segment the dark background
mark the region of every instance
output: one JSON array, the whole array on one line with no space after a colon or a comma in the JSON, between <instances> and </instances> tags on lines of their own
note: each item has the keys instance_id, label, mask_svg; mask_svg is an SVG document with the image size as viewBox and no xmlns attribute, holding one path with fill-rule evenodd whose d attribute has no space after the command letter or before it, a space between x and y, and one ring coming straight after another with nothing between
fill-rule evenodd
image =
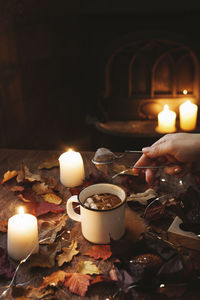
<instances>
[{"instance_id":1,"label":"dark background","mask_svg":"<svg viewBox=\"0 0 200 300\"><path fill-rule=\"evenodd\" d=\"M88 120L97 115L97 100L103 96L104 90L104 67L111 44L121 38L134 32L155 31L176 33L195 49L196 53L200 53L200 13L199 4L194 1L183 3L179 1L92 1L20 0L0 0L0 148L62 149L66 147L73 147L79 150L94 150L98 147L106 146L106 136L104 145L104 138ZM124 141L119 138L119 148Z\"/></svg>"}]
</instances>

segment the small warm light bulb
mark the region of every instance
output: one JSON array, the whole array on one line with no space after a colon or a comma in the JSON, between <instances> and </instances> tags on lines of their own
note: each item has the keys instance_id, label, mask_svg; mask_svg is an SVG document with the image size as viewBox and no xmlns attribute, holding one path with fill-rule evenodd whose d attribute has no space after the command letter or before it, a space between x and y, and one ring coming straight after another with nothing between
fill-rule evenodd
<instances>
[{"instance_id":1,"label":"small warm light bulb","mask_svg":"<svg viewBox=\"0 0 200 300\"><path fill-rule=\"evenodd\" d=\"M24 210L23 207L20 206L18 210L19 215L20 214L24 214Z\"/></svg>"},{"instance_id":2,"label":"small warm light bulb","mask_svg":"<svg viewBox=\"0 0 200 300\"><path fill-rule=\"evenodd\" d=\"M188 93L188 92L185 88L183 91L184 96L185 95L189 94Z\"/></svg>"}]
</instances>

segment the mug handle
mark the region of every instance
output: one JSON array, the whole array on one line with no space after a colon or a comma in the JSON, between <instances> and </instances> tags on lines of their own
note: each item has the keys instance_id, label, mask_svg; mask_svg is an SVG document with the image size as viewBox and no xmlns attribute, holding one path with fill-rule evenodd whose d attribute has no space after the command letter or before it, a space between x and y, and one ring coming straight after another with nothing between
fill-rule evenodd
<instances>
[{"instance_id":1,"label":"mug handle","mask_svg":"<svg viewBox=\"0 0 200 300\"><path fill-rule=\"evenodd\" d=\"M74 202L78 202L79 203L77 196L78 195L73 195L75 196L71 196L67 201L66 208L68 216L73 220L80 222L81 222L81 215L76 213L74 210L72 203Z\"/></svg>"}]
</instances>

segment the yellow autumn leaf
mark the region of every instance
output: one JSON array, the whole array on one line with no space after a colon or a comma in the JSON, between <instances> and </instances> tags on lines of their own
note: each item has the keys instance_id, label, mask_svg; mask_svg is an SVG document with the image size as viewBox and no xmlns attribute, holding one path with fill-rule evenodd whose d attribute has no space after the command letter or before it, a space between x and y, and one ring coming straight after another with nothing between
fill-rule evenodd
<instances>
[{"instance_id":1,"label":"yellow autumn leaf","mask_svg":"<svg viewBox=\"0 0 200 300\"><path fill-rule=\"evenodd\" d=\"M63 283L65 279L66 275L66 272L62 271L63 270L59 270L55 272L50 275L43 278L43 280L42 287L44 288L48 286L57 286L60 282Z\"/></svg>"},{"instance_id":2,"label":"yellow autumn leaf","mask_svg":"<svg viewBox=\"0 0 200 300\"><path fill-rule=\"evenodd\" d=\"M3 178L1 182L1 184L3 184L9 180L15 177L18 173L16 170L9 171L8 169L8 171L4 173Z\"/></svg>"},{"instance_id":3,"label":"yellow autumn leaf","mask_svg":"<svg viewBox=\"0 0 200 300\"><path fill-rule=\"evenodd\" d=\"M62 202L62 198L61 198L55 194L53 193L48 193L44 195L43 196L44 200L49 203L57 204L58 205Z\"/></svg>"},{"instance_id":4,"label":"yellow autumn leaf","mask_svg":"<svg viewBox=\"0 0 200 300\"><path fill-rule=\"evenodd\" d=\"M78 269L77 269L79 273L86 274L91 274L89 275L96 274L100 274L100 272L97 266L90 261L80 261L78 264Z\"/></svg>"},{"instance_id":5,"label":"yellow autumn leaf","mask_svg":"<svg viewBox=\"0 0 200 300\"><path fill-rule=\"evenodd\" d=\"M62 251L64 251L55 258L58 260L58 266L62 266L65 262L70 262L72 260L73 256L77 255L79 252L80 251L76 250L77 246L77 241L72 241L70 246L68 248L66 247L62 248Z\"/></svg>"}]
</instances>

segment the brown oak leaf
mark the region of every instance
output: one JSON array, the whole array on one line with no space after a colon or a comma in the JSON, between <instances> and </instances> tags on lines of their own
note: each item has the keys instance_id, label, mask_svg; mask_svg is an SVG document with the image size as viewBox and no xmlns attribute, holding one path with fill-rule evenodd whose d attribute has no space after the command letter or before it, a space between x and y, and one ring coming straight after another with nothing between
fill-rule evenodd
<instances>
[{"instance_id":1,"label":"brown oak leaf","mask_svg":"<svg viewBox=\"0 0 200 300\"><path fill-rule=\"evenodd\" d=\"M50 297L54 295L54 289L52 288L45 289L41 287L35 288L37 287L29 286L25 287L21 286L13 286L12 289L12 299L22 300L26 300L31 299L29 300L47 299L53 299Z\"/></svg>"},{"instance_id":2,"label":"brown oak leaf","mask_svg":"<svg viewBox=\"0 0 200 300\"><path fill-rule=\"evenodd\" d=\"M41 286L43 288L49 286L56 286L61 283L64 283L65 279L67 273L61 270L55 272L50 275L43 278L43 282Z\"/></svg>"},{"instance_id":3,"label":"brown oak leaf","mask_svg":"<svg viewBox=\"0 0 200 300\"><path fill-rule=\"evenodd\" d=\"M96 259L100 258L101 259L105 260L109 258L112 254L111 250L110 245L95 245L91 247L88 252L84 253L87 255Z\"/></svg>"},{"instance_id":4,"label":"brown oak leaf","mask_svg":"<svg viewBox=\"0 0 200 300\"><path fill-rule=\"evenodd\" d=\"M39 240L46 240L42 243L47 244L49 244L54 242L56 238L57 234L66 224L67 216L65 215L62 216L58 218L60 219L54 220L48 220L50 221L44 220L38 220L39 230Z\"/></svg>"},{"instance_id":5,"label":"brown oak leaf","mask_svg":"<svg viewBox=\"0 0 200 300\"><path fill-rule=\"evenodd\" d=\"M41 176L38 174L34 174L30 172L29 168L25 165L23 165L21 169L18 173L18 175L16 179L18 183L24 182L28 182L41 181Z\"/></svg>"},{"instance_id":6,"label":"brown oak leaf","mask_svg":"<svg viewBox=\"0 0 200 300\"><path fill-rule=\"evenodd\" d=\"M78 254L79 252L80 251L76 250L77 246L77 241L72 241L70 246L67 248L68 247L63 247L62 250L63 252L56 257L57 261L58 259L58 266L62 266L65 262L70 262L74 256Z\"/></svg>"},{"instance_id":7,"label":"brown oak leaf","mask_svg":"<svg viewBox=\"0 0 200 300\"><path fill-rule=\"evenodd\" d=\"M42 246L42 248L40 245L39 253L33 254L31 256L29 260L29 267L38 267L47 268L51 268L55 266L55 259L57 252L61 251L61 246L60 242L58 243L53 243L49 245Z\"/></svg>"},{"instance_id":8,"label":"brown oak leaf","mask_svg":"<svg viewBox=\"0 0 200 300\"><path fill-rule=\"evenodd\" d=\"M3 184L13 178L19 173L15 170L9 171L8 169L8 171L4 173L3 178L1 182L1 184Z\"/></svg>"},{"instance_id":9,"label":"brown oak leaf","mask_svg":"<svg viewBox=\"0 0 200 300\"><path fill-rule=\"evenodd\" d=\"M1 220L0 223L0 231L3 232L7 232L8 222L8 220Z\"/></svg>"},{"instance_id":10,"label":"brown oak leaf","mask_svg":"<svg viewBox=\"0 0 200 300\"><path fill-rule=\"evenodd\" d=\"M33 184L32 188L35 193L39 195L42 195L47 193L51 193L52 191L46 183L42 182L35 182L37 183Z\"/></svg>"},{"instance_id":11,"label":"brown oak leaf","mask_svg":"<svg viewBox=\"0 0 200 300\"><path fill-rule=\"evenodd\" d=\"M37 203L35 210L36 214L37 217L45 214L49 212L56 213L60 213L64 211L64 210L61 206L51 203L44 202L41 202Z\"/></svg>"},{"instance_id":12,"label":"brown oak leaf","mask_svg":"<svg viewBox=\"0 0 200 300\"><path fill-rule=\"evenodd\" d=\"M92 277L88 275L84 274L76 273L67 273L65 279L65 286L69 288L70 292L81 296L85 296L86 293L90 284L90 280L92 280Z\"/></svg>"},{"instance_id":13,"label":"brown oak leaf","mask_svg":"<svg viewBox=\"0 0 200 300\"><path fill-rule=\"evenodd\" d=\"M80 261L78 264L77 269L79 273L84 274L91 274L89 275L96 274L100 274L100 272L97 266L90 261Z\"/></svg>"},{"instance_id":14,"label":"brown oak leaf","mask_svg":"<svg viewBox=\"0 0 200 300\"><path fill-rule=\"evenodd\" d=\"M61 198L55 194L53 193L49 193L44 195L43 196L44 200L49 203L50 203L59 204L57 205L61 204L62 200L62 198Z\"/></svg>"}]
</instances>

